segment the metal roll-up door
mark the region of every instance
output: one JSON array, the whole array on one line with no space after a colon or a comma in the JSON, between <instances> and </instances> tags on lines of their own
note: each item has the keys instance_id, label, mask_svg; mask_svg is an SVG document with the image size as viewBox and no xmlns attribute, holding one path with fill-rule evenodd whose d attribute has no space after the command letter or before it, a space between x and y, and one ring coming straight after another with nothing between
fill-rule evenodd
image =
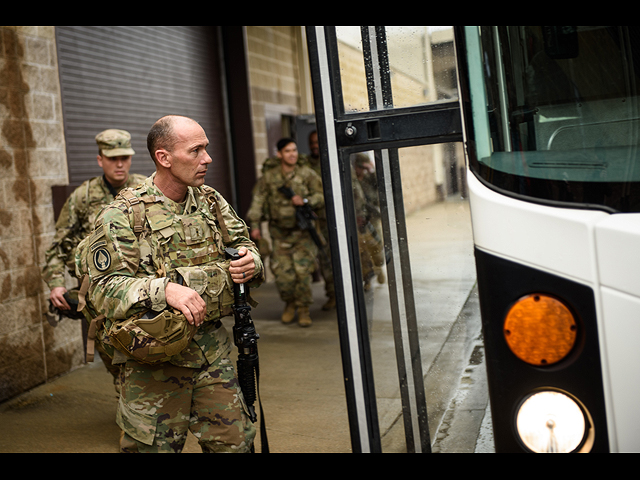
<instances>
[{"instance_id":1,"label":"metal roll-up door","mask_svg":"<svg viewBox=\"0 0 640 480\"><path fill-rule=\"evenodd\" d=\"M133 135L133 146L137 154L134 158L132 172L150 175L155 169L146 147L147 134L155 121L167 114L187 115L201 123L211 142L209 153L213 159L206 182L232 201L227 133L218 38L216 26L57 26L56 30L70 185L78 185L92 177L103 174L96 161L97 147L94 139L97 133L110 128L125 129Z\"/></svg>"}]
</instances>

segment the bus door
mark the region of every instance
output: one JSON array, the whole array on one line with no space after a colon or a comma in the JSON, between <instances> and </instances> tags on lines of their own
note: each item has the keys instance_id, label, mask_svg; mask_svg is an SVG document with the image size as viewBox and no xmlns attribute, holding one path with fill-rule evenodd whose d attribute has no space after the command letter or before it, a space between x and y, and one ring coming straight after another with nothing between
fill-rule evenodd
<instances>
[{"instance_id":1,"label":"bus door","mask_svg":"<svg viewBox=\"0 0 640 480\"><path fill-rule=\"evenodd\" d=\"M307 34L322 157L322 165L334 281L336 289L344 373L353 451L429 453L437 421L429 422L437 410L447 409L429 397L436 391L458 386L455 378L430 380L438 356L475 284L475 268L464 177L465 168L452 27L307 26Z\"/></svg>"}]
</instances>

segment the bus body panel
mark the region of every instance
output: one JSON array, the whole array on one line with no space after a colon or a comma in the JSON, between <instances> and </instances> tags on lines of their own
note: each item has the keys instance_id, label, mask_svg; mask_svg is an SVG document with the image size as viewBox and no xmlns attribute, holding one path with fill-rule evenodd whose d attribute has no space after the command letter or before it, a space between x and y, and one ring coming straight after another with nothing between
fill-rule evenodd
<instances>
[{"instance_id":1,"label":"bus body panel","mask_svg":"<svg viewBox=\"0 0 640 480\"><path fill-rule=\"evenodd\" d=\"M597 223L610 216L603 212L554 208L521 201L496 193L485 186L471 173L468 178L475 243L481 249L546 271L570 278L593 287L597 284L597 267L594 244L595 240L594 230ZM557 232L562 232L562 241L559 240Z\"/></svg>"},{"instance_id":2,"label":"bus body panel","mask_svg":"<svg viewBox=\"0 0 640 480\"><path fill-rule=\"evenodd\" d=\"M621 214L610 216L597 225L596 232L598 251L598 267L602 285L627 294L640 298L640 214Z\"/></svg>"},{"instance_id":3,"label":"bus body panel","mask_svg":"<svg viewBox=\"0 0 640 480\"><path fill-rule=\"evenodd\" d=\"M640 424L640 414L637 407L640 396L640 319L640 256L638 252L640 244L640 215L634 214L612 215L598 224L596 230L598 265L601 287L603 326L603 335L606 340L609 371L612 395L612 409L617 425L618 448L623 452L640 452L640 435L638 431Z\"/></svg>"},{"instance_id":4,"label":"bus body panel","mask_svg":"<svg viewBox=\"0 0 640 480\"><path fill-rule=\"evenodd\" d=\"M603 337L607 346L606 355L609 372L611 391L610 409L613 416L612 424L616 426L617 444L619 452L640 452L640 435L638 431L640 424L640 414L638 410L638 400L640 396L640 331L640 299L611 289L606 287L602 287L602 312Z\"/></svg>"}]
</instances>

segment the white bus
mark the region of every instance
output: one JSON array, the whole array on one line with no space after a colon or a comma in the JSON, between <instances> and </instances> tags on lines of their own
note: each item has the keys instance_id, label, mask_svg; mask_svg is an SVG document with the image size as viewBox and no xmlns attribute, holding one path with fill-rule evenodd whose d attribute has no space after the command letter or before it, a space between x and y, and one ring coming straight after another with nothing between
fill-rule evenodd
<instances>
[{"instance_id":1,"label":"white bus","mask_svg":"<svg viewBox=\"0 0 640 480\"><path fill-rule=\"evenodd\" d=\"M461 97L469 170L468 177L496 452L639 452L640 444L640 296L640 27L626 26L455 26Z\"/></svg>"}]
</instances>

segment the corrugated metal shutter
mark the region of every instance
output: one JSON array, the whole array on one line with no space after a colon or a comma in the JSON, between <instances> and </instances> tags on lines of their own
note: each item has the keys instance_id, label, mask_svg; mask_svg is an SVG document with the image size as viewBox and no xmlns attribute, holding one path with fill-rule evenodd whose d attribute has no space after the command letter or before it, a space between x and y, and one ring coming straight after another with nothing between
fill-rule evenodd
<instances>
[{"instance_id":1,"label":"corrugated metal shutter","mask_svg":"<svg viewBox=\"0 0 640 480\"><path fill-rule=\"evenodd\" d=\"M133 146L137 153L132 168L132 172L150 175L155 169L146 147L146 138L150 128L156 120L167 114L186 115L200 122L212 143L209 151L213 161L206 181L231 201L231 189L227 133L217 30L214 26L56 26L70 184L75 185L102 173L96 161L97 149L94 139L97 133L109 128L119 128L129 131L133 137Z\"/></svg>"}]
</instances>

